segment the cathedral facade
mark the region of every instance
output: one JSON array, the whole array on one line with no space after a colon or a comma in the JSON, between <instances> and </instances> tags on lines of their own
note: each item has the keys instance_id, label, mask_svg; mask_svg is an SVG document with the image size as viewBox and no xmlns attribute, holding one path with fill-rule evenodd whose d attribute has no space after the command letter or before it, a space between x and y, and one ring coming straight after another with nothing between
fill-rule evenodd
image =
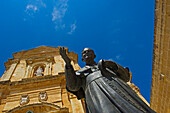
<instances>
[{"instance_id":1,"label":"cathedral facade","mask_svg":"<svg viewBox=\"0 0 170 113\"><path fill-rule=\"evenodd\" d=\"M84 104L83 100L79 100L73 95L67 92L65 86L66 83L64 73L64 62L59 54L59 48L55 47L50 47L43 46L25 51L21 51L13 54L13 59L9 59L5 64L6 69L0 80L0 112L5 113L71 113L84 113L85 109L84 108ZM71 62L75 70L81 69L77 63L78 55L73 52L69 52L67 47L67 52L69 57L71 58L72 62Z\"/></svg>"}]
</instances>

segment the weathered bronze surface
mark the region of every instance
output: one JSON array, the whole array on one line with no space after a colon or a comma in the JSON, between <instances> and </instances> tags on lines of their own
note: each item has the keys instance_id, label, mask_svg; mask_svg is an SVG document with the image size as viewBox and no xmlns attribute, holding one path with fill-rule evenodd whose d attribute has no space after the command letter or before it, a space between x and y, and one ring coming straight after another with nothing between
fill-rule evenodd
<instances>
[{"instance_id":1,"label":"weathered bronze surface","mask_svg":"<svg viewBox=\"0 0 170 113\"><path fill-rule=\"evenodd\" d=\"M84 67L76 72L74 70L71 64L71 59L67 56L66 51L64 48L60 48L60 54L64 60L66 64L65 68L66 84L67 90L72 93L76 95L78 99L85 98L86 106L86 112L89 113L155 113L151 108L144 103L136 93L132 90L130 86L125 83L130 80L129 79L129 70L128 68L124 68L118 64L112 61L102 60L100 60L97 64L94 60L96 56L95 55L93 50L88 48L85 48L82 52L82 60L86 63L85 67Z\"/></svg>"}]
</instances>

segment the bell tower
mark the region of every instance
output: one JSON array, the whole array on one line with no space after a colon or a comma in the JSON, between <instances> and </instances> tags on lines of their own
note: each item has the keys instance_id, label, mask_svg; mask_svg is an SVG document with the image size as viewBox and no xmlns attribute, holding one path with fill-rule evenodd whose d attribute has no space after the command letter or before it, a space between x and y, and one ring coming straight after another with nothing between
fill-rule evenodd
<instances>
[{"instance_id":1,"label":"bell tower","mask_svg":"<svg viewBox=\"0 0 170 113\"><path fill-rule=\"evenodd\" d=\"M13 53L13 58L8 60L5 64L5 71L0 80L0 112L5 113L71 113L83 113L85 112L83 100L79 100L73 95L67 92L65 86L66 83L64 74L64 68L65 64L59 53L59 47L53 47L41 46L36 48L24 51L16 52L18 53ZM68 48L66 48L67 53L75 70L79 70L80 68L78 64L77 65L78 56L76 53L68 51Z\"/></svg>"}]
</instances>

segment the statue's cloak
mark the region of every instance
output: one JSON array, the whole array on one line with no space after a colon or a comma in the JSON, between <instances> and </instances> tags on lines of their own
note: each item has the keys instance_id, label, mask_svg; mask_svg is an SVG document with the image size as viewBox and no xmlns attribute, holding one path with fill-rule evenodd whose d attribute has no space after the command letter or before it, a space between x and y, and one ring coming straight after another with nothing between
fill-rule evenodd
<instances>
[{"instance_id":1,"label":"statue's cloak","mask_svg":"<svg viewBox=\"0 0 170 113\"><path fill-rule=\"evenodd\" d=\"M86 66L76 72L74 72L72 67L69 69L66 68L66 79L67 81L72 80L73 83L75 78L75 82L80 86L77 91L73 90L69 90L72 88L70 87L76 87L69 84L67 84L67 88L68 90L76 95L78 99L85 98L86 103L87 113L155 113L151 108L144 103L136 93L132 90L130 86L125 83L129 80L129 76L126 70L122 67L114 62L101 60L97 65L90 66ZM75 75L76 77L71 79L70 77L74 77Z\"/></svg>"}]
</instances>

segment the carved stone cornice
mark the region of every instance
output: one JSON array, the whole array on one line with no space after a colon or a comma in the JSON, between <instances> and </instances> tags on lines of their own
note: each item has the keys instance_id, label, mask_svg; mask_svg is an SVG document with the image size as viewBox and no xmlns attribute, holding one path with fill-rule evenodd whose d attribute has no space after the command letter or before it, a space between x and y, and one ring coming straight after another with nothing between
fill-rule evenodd
<instances>
[{"instance_id":1,"label":"carved stone cornice","mask_svg":"<svg viewBox=\"0 0 170 113\"><path fill-rule=\"evenodd\" d=\"M28 84L32 83L44 81L51 80L56 80L60 81L60 79L64 79L64 77L65 79L64 74L59 74L61 75L52 75L54 76L50 75L43 76L30 78L25 78L20 81L15 81L11 82L10 80L6 81L0 81L0 87L1 89L4 85L4 87L7 86L20 85L30 83Z\"/></svg>"},{"instance_id":2,"label":"carved stone cornice","mask_svg":"<svg viewBox=\"0 0 170 113\"><path fill-rule=\"evenodd\" d=\"M46 56L33 57L31 57L27 59L26 60L27 65L32 64L38 62L50 62L54 63L54 57L49 55L44 55Z\"/></svg>"}]
</instances>

